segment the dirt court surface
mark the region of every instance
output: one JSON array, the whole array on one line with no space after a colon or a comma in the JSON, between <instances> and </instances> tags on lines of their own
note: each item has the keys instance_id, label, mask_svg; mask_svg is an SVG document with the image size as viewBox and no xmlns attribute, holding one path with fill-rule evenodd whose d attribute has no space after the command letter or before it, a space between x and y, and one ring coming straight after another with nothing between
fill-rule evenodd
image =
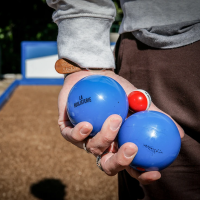
<instances>
[{"instance_id":1,"label":"dirt court surface","mask_svg":"<svg viewBox=\"0 0 200 200\"><path fill-rule=\"evenodd\" d=\"M10 99L0 111L0 200L34 200L38 199L43 200L117 200L117 176L109 177L99 170L95 163L95 157L76 147L64 140L60 133L57 123L58 114L57 107L57 99L61 86L20 86L15 91Z\"/></svg>"}]
</instances>

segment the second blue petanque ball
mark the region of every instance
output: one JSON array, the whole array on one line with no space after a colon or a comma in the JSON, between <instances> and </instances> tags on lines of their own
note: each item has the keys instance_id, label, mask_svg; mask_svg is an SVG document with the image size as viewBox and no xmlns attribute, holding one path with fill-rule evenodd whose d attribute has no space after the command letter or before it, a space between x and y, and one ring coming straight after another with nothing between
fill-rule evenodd
<instances>
[{"instance_id":1,"label":"second blue petanque ball","mask_svg":"<svg viewBox=\"0 0 200 200\"><path fill-rule=\"evenodd\" d=\"M139 171L159 171L167 167L175 160L179 153L181 146L181 140L179 132L173 120L166 115L160 112L154 111L144 111L133 114L129 117L123 124L119 132L118 137L118 144L120 148L124 143L131 142L137 145L138 149L138 152L130 165L133 168Z\"/></svg>"},{"instance_id":2,"label":"second blue petanque ball","mask_svg":"<svg viewBox=\"0 0 200 200\"><path fill-rule=\"evenodd\" d=\"M69 118L71 122L74 126L83 121L87 121L93 125L93 130L90 136L93 136L100 131L103 124L108 117L113 114L117 114L122 117L123 121L126 119L129 107L128 102L127 96L123 88L118 82L111 78L106 76L98 75L92 75L84 78L79 81L74 85L69 94L67 102L67 113Z\"/></svg>"}]
</instances>

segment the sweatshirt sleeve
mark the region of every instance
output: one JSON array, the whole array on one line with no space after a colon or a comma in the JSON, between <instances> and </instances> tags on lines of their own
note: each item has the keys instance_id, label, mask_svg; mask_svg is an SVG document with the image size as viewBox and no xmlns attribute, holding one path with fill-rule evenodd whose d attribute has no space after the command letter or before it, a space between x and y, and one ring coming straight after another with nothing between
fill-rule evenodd
<instances>
[{"instance_id":1,"label":"sweatshirt sleeve","mask_svg":"<svg viewBox=\"0 0 200 200\"><path fill-rule=\"evenodd\" d=\"M46 0L48 5L55 10L52 17L54 22L58 25L58 35L57 39L58 49L58 54L59 58L65 58L70 60L76 63L80 66L84 68L115 68L114 59L112 51L110 47L110 28L115 18L116 12L114 4L111 0Z\"/></svg>"}]
</instances>

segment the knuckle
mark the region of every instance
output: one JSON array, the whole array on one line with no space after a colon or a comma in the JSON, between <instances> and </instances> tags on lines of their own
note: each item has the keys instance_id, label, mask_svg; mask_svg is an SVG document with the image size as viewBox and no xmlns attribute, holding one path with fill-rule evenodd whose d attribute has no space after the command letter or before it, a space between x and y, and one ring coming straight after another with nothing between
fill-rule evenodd
<instances>
[{"instance_id":1,"label":"knuckle","mask_svg":"<svg viewBox=\"0 0 200 200\"><path fill-rule=\"evenodd\" d=\"M112 176L116 175L116 172L113 170L107 168L106 165L102 164L102 167L104 171L108 176Z\"/></svg>"},{"instance_id":2,"label":"knuckle","mask_svg":"<svg viewBox=\"0 0 200 200\"><path fill-rule=\"evenodd\" d=\"M81 141L75 132L72 132L70 136L71 141L76 142L77 142Z\"/></svg>"},{"instance_id":3,"label":"knuckle","mask_svg":"<svg viewBox=\"0 0 200 200\"><path fill-rule=\"evenodd\" d=\"M58 124L61 131L62 132L64 130L65 126L66 125L62 122L64 121L59 121L58 119Z\"/></svg>"},{"instance_id":4,"label":"knuckle","mask_svg":"<svg viewBox=\"0 0 200 200\"><path fill-rule=\"evenodd\" d=\"M103 153L103 151L98 148L90 147L92 148L88 148L88 149L92 154L97 156L98 155L104 154Z\"/></svg>"},{"instance_id":5,"label":"knuckle","mask_svg":"<svg viewBox=\"0 0 200 200\"><path fill-rule=\"evenodd\" d=\"M68 136L68 135L62 133L62 132L61 130L61 135L68 141L70 141L69 137Z\"/></svg>"},{"instance_id":6,"label":"knuckle","mask_svg":"<svg viewBox=\"0 0 200 200\"><path fill-rule=\"evenodd\" d=\"M74 141L77 140L76 134L73 132L72 132L70 137L72 138L70 139Z\"/></svg>"},{"instance_id":7,"label":"knuckle","mask_svg":"<svg viewBox=\"0 0 200 200\"><path fill-rule=\"evenodd\" d=\"M59 118L57 122L60 127L63 123L62 120L61 122Z\"/></svg>"},{"instance_id":8,"label":"knuckle","mask_svg":"<svg viewBox=\"0 0 200 200\"><path fill-rule=\"evenodd\" d=\"M109 170L105 170L104 168L104 172L109 176L113 176L113 173Z\"/></svg>"},{"instance_id":9,"label":"knuckle","mask_svg":"<svg viewBox=\"0 0 200 200\"><path fill-rule=\"evenodd\" d=\"M118 158L116 161L116 165L119 166L125 167L127 165L122 158Z\"/></svg>"},{"instance_id":10,"label":"knuckle","mask_svg":"<svg viewBox=\"0 0 200 200\"><path fill-rule=\"evenodd\" d=\"M102 138L102 142L105 144L109 144L113 142L114 141L114 137L113 139L112 134L108 134Z\"/></svg>"},{"instance_id":11,"label":"knuckle","mask_svg":"<svg viewBox=\"0 0 200 200\"><path fill-rule=\"evenodd\" d=\"M72 140L71 136L72 134L71 135L72 130L68 129L69 130L63 130L60 128L61 135L68 141L71 142Z\"/></svg>"}]
</instances>

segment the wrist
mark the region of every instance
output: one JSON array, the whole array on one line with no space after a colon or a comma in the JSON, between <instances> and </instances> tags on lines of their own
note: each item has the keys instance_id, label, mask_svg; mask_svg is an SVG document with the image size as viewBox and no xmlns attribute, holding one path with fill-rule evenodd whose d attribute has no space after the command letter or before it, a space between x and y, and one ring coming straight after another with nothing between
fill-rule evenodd
<instances>
[{"instance_id":1,"label":"wrist","mask_svg":"<svg viewBox=\"0 0 200 200\"><path fill-rule=\"evenodd\" d=\"M110 74L114 73L114 69L82 69L82 70L68 74L64 74L64 80L67 76L71 75L70 76L73 74L77 74L81 75L82 74L86 76L98 74L101 75L109 76Z\"/></svg>"},{"instance_id":2,"label":"wrist","mask_svg":"<svg viewBox=\"0 0 200 200\"><path fill-rule=\"evenodd\" d=\"M82 71L86 71L90 74L105 74L109 71L114 72L114 68L81 68L80 66L73 62L69 60L65 59L59 59L55 64L55 68L58 73L63 74L64 74L64 78L65 78L69 75L73 73L76 73Z\"/></svg>"},{"instance_id":3,"label":"wrist","mask_svg":"<svg viewBox=\"0 0 200 200\"><path fill-rule=\"evenodd\" d=\"M106 76L110 76L115 73L113 69L84 69L80 70L80 71L68 74L64 74L64 78L68 77L77 76L77 75L80 76L86 76L93 75L97 74Z\"/></svg>"}]
</instances>

